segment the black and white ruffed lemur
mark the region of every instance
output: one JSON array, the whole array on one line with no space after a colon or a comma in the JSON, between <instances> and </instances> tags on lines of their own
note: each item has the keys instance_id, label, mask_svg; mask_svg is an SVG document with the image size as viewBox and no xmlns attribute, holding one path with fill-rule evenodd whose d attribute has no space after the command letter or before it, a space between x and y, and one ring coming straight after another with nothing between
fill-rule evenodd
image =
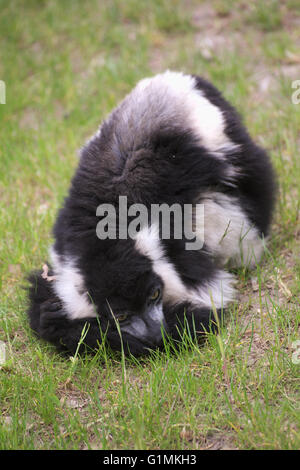
<instances>
[{"instance_id":1,"label":"black and white ruffed lemur","mask_svg":"<svg viewBox=\"0 0 300 470\"><path fill-rule=\"evenodd\" d=\"M200 77L176 72L167 71L152 78L143 79L111 113L81 151L80 161L63 206L58 215L54 228L55 241L50 251L49 273L35 272L31 275L29 318L31 327L38 336L56 345L59 350L73 354L86 324L84 343L88 350L95 351L104 338L113 350L123 349L137 356L162 345L164 333L179 342L184 325L199 333L209 329L213 319L212 308L220 313L235 299L234 276L225 267L253 266L260 261L270 226L275 190L274 173L268 156L265 151L253 142L236 111L213 85ZM140 228L134 238L100 239L95 231L100 218L95 214L100 204L111 204L117 207L119 196L126 196L129 205L138 203L150 208L152 204L204 205L204 246L198 250L186 250L186 239L163 239L156 224L148 224Z\"/></svg>"}]
</instances>

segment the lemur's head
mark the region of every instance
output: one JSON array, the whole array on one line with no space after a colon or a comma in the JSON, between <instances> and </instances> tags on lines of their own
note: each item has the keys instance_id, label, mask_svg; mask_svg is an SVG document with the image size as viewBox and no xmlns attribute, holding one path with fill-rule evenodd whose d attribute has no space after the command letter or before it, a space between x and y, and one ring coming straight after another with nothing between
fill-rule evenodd
<instances>
[{"instance_id":1,"label":"lemur's head","mask_svg":"<svg viewBox=\"0 0 300 470\"><path fill-rule=\"evenodd\" d=\"M100 317L109 318L109 328L116 329L116 321L121 332L126 337L130 348L130 341L140 341L144 347L154 347L162 341L162 330L165 326L163 307L164 286L161 278L154 272L151 261L137 251L135 243L129 240L122 243L115 244L105 256L102 264L104 269L100 279L92 280L90 270L87 276L87 282L90 287L91 294L95 299Z\"/></svg>"},{"instance_id":2,"label":"lemur's head","mask_svg":"<svg viewBox=\"0 0 300 470\"><path fill-rule=\"evenodd\" d=\"M58 296L61 300L68 317L73 320L83 318L97 317L103 333L107 333L108 342L120 342L120 332L126 349L134 351L135 355L145 353L145 349L154 349L162 343L164 334L167 330L163 307L163 301L165 293L163 279L153 268L153 261L141 251L144 247L146 241L142 234L137 240L119 240L115 242L100 243L107 248L93 252L86 248L84 258L61 257L52 250L52 263L55 275L55 279L52 286ZM152 249L156 248L152 242ZM156 243L161 243L157 238Z\"/></svg>"}]
</instances>

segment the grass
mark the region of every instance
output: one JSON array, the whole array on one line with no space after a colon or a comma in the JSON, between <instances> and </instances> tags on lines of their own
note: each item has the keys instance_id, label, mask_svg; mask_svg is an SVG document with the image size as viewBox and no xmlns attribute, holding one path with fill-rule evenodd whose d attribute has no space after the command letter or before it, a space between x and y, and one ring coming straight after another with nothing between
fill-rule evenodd
<instances>
[{"instance_id":1,"label":"grass","mask_svg":"<svg viewBox=\"0 0 300 470\"><path fill-rule=\"evenodd\" d=\"M0 286L0 340L5 343L8 357L0 370L0 449L11 449L300 449L299 366L293 362L293 342L299 340L300 248L299 202L300 198L300 105L291 104L292 81L300 78L299 37L299 5L295 0L248 3L244 1L183 2L159 0L71 1L0 1L0 79L6 82L6 105L0 104ZM102 349L95 357L61 358L51 346L34 339L26 318L25 276L28 271L43 264L51 239L51 228L77 163L76 151L96 129L103 118L140 78L167 69L177 69L202 75L211 80L240 111L252 135L269 150L278 175L279 194L272 233L264 263L253 272L238 271L240 299L231 309L219 336L208 335L204 347L184 345L179 353L154 354L146 360L123 359Z\"/></svg>"}]
</instances>

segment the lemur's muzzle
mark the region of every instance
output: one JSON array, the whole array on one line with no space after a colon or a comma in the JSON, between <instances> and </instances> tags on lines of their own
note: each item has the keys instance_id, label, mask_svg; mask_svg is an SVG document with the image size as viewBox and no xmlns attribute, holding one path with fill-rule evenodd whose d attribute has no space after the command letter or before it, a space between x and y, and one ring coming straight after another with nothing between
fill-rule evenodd
<instances>
[{"instance_id":1,"label":"lemur's muzzle","mask_svg":"<svg viewBox=\"0 0 300 470\"><path fill-rule=\"evenodd\" d=\"M149 306L142 315L135 315L131 316L129 323L124 326L120 325L121 331L126 332L139 339L148 343L152 345L158 345L162 342L163 336L163 332L167 332L167 327L163 312L163 306L161 301L161 303L154 305Z\"/></svg>"}]
</instances>

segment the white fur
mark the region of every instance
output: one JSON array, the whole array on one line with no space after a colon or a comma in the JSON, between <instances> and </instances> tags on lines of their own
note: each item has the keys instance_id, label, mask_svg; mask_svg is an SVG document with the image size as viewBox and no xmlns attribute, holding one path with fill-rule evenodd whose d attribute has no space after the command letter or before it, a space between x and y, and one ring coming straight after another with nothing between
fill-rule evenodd
<instances>
[{"instance_id":1,"label":"white fur","mask_svg":"<svg viewBox=\"0 0 300 470\"><path fill-rule=\"evenodd\" d=\"M57 254L53 248L50 251L50 257L56 279L53 281L53 287L56 293L63 303L67 314L72 319L78 319L88 317L96 317L96 311L89 297L84 285L84 281L82 276L76 267L76 262L73 258L62 259Z\"/></svg>"},{"instance_id":2,"label":"white fur","mask_svg":"<svg viewBox=\"0 0 300 470\"><path fill-rule=\"evenodd\" d=\"M243 211L237 199L221 193L215 193L211 192L206 194L200 201L204 206L204 242L207 246L223 265L229 262L232 267L237 267L242 266L253 267L260 261L264 248L263 240L259 236L257 229L251 223L246 215Z\"/></svg>"},{"instance_id":3,"label":"white fur","mask_svg":"<svg viewBox=\"0 0 300 470\"><path fill-rule=\"evenodd\" d=\"M207 149L212 152L216 152L215 156L219 158L224 158L224 154L230 150L238 147L225 135L225 126L224 117L221 110L210 102L196 86L196 81L194 77L178 72L167 71L164 73L140 81L132 93L132 98L141 105L145 102L148 102L148 111L153 105L153 97L155 96L156 105L159 107L160 103L164 103L164 107L162 115L168 114L169 122L180 120L179 124L184 128L189 127L199 139L201 144Z\"/></svg>"},{"instance_id":4,"label":"white fur","mask_svg":"<svg viewBox=\"0 0 300 470\"><path fill-rule=\"evenodd\" d=\"M173 264L165 256L159 236L157 226L153 225L152 226L143 228L136 236L135 243L136 249L142 254L150 259L153 264L153 269L156 274L160 276L164 284L164 290L163 297L165 302L171 304L178 304L184 302L188 302L199 307L210 307L215 306L217 309L225 307L234 299L235 291L233 286L234 280L232 275L224 271L218 271L214 279L196 289L188 288L182 281Z\"/></svg>"}]
</instances>

